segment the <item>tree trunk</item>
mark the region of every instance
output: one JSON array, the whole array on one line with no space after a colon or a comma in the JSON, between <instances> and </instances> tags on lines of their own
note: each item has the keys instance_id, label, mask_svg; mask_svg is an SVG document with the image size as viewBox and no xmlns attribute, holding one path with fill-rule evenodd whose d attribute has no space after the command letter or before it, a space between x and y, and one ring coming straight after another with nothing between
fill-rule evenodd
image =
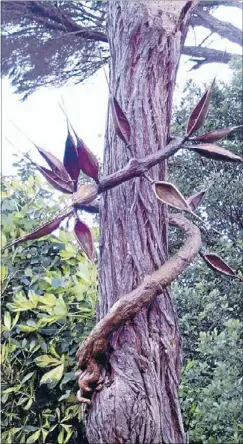
<instances>
[{"instance_id":1,"label":"tree trunk","mask_svg":"<svg viewBox=\"0 0 243 444\"><path fill-rule=\"evenodd\" d=\"M114 444L132 443L136 444L187 443L187 437L184 432L178 398L178 388L181 368L180 341L177 318L169 289L155 299L153 303L115 333L110 341L110 348L105 371L105 383L102 390L93 395L91 409L86 412L85 419L88 439L91 444L103 443ZM111 54L111 64L110 69L111 89L128 117L132 130L132 156L140 158L161 148L168 141L171 116L172 97L180 55L187 28L188 16L183 22L181 12L186 1L126 0L108 1L108 20L107 25ZM149 183L143 178L137 178L105 193L102 202L100 234L99 307L98 319L105 315L118 298L135 288L145 276L160 267L167 260L167 209L157 201ZM104 162L104 174L109 174L123 167L131 156L130 152L115 134L113 122L109 112L108 118ZM166 165L162 164L150 170L150 177L161 180L166 180Z\"/></svg>"}]
</instances>

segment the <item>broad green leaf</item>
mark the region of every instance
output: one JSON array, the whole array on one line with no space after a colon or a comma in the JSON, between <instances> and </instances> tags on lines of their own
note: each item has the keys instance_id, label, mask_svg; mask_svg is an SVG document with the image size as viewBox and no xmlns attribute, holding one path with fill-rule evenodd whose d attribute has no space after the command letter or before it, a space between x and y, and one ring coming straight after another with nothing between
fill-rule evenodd
<instances>
[{"instance_id":1,"label":"broad green leaf","mask_svg":"<svg viewBox=\"0 0 243 444\"><path fill-rule=\"evenodd\" d=\"M70 259L74 257L75 257L76 254L70 251L63 250L59 253L61 257L61 258L66 259Z\"/></svg>"},{"instance_id":2,"label":"broad green leaf","mask_svg":"<svg viewBox=\"0 0 243 444\"><path fill-rule=\"evenodd\" d=\"M20 399L17 403L17 405L21 405L28 401L30 399L26 397L22 397L24 398L20 398Z\"/></svg>"},{"instance_id":3,"label":"broad green leaf","mask_svg":"<svg viewBox=\"0 0 243 444\"><path fill-rule=\"evenodd\" d=\"M12 330L11 329L11 316L9 312L7 310L4 314L4 324L8 331Z\"/></svg>"},{"instance_id":4,"label":"broad green leaf","mask_svg":"<svg viewBox=\"0 0 243 444\"><path fill-rule=\"evenodd\" d=\"M32 292L30 290L28 297L30 298L26 298L22 293L17 293L17 294L14 299L13 303L8 304L8 306L11 310L12 311L17 312L31 310L35 308L37 308L39 297Z\"/></svg>"},{"instance_id":5,"label":"broad green leaf","mask_svg":"<svg viewBox=\"0 0 243 444\"><path fill-rule=\"evenodd\" d=\"M20 313L18 312L15 316L13 320L12 321L12 328L15 326L19 319Z\"/></svg>"},{"instance_id":6,"label":"broad green leaf","mask_svg":"<svg viewBox=\"0 0 243 444\"><path fill-rule=\"evenodd\" d=\"M62 296L60 295L57 300L56 305L54 309L54 314L61 316L66 317L67 313L67 307L64 301Z\"/></svg>"},{"instance_id":7,"label":"broad green leaf","mask_svg":"<svg viewBox=\"0 0 243 444\"><path fill-rule=\"evenodd\" d=\"M38 322L37 326L39 327L37 328L42 328L46 326L46 325L50 325L57 322L58 320L62 319L62 316L58 316L50 315L51 316L41 318Z\"/></svg>"},{"instance_id":8,"label":"broad green leaf","mask_svg":"<svg viewBox=\"0 0 243 444\"><path fill-rule=\"evenodd\" d=\"M1 366L3 364L8 354L8 347L6 343L3 343L1 347L0 362Z\"/></svg>"},{"instance_id":9,"label":"broad green leaf","mask_svg":"<svg viewBox=\"0 0 243 444\"><path fill-rule=\"evenodd\" d=\"M36 442L39 438L41 433L41 429L38 430L27 439L26 444L28 444Z\"/></svg>"},{"instance_id":10,"label":"broad green leaf","mask_svg":"<svg viewBox=\"0 0 243 444\"><path fill-rule=\"evenodd\" d=\"M67 443L72 435L73 433L72 426L64 424L61 424L61 425L65 430L67 434L65 439L64 442L65 443Z\"/></svg>"},{"instance_id":11,"label":"broad green leaf","mask_svg":"<svg viewBox=\"0 0 243 444\"><path fill-rule=\"evenodd\" d=\"M50 366L56 366L60 364L62 362L61 359L57 359L49 355L41 355L35 359L36 364L40 367L42 368Z\"/></svg>"},{"instance_id":12,"label":"broad green leaf","mask_svg":"<svg viewBox=\"0 0 243 444\"><path fill-rule=\"evenodd\" d=\"M25 272L25 276L30 277L32 276L32 269L28 267L27 269L26 267L24 274Z\"/></svg>"},{"instance_id":13,"label":"broad green leaf","mask_svg":"<svg viewBox=\"0 0 243 444\"><path fill-rule=\"evenodd\" d=\"M17 385L19 386L11 387L7 389L2 392L3 394L15 392L18 392L21 386L22 385Z\"/></svg>"},{"instance_id":14,"label":"broad green leaf","mask_svg":"<svg viewBox=\"0 0 243 444\"><path fill-rule=\"evenodd\" d=\"M25 383L27 381L33 376L35 372L34 371L29 373L22 379L21 384L21 385Z\"/></svg>"},{"instance_id":15,"label":"broad green leaf","mask_svg":"<svg viewBox=\"0 0 243 444\"><path fill-rule=\"evenodd\" d=\"M8 274L8 270L6 266L2 265L1 266L1 282L3 282L6 278Z\"/></svg>"},{"instance_id":16,"label":"broad green leaf","mask_svg":"<svg viewBox=\"0 0 243 444\"><path fill-rule=\"evenodd\" d=\"M62 395L58 400L59 402L65 399L69 398L71 391L72 390L68 390L65 392L66 393Z\"/></svg>"},{"instance_id":17,"label":"broad green leaf","mask_svg":"<svg viewBox=\"0 0 243 444\"><path fill-rule=\"evenodd\" d=\"M55 357L59 360L61 359L62 363L63 362L62 360L56 351L54 346L52 342L51 344L49 344L48 350L49 354L50 354Z\"/></svg>"},{"instance_id":18,"label":"broad green leaf","mask_svg":"<svg viewBox=\"0 0 243 444\"><path fill-rule=\"evenodd\" d=\"M33 399L29 399L29 400L25 406L22 408L25 410L29 410L33 403Z\"/></svg>"},{"instance_id":19,"label":"broad green leaf","mask_svg":"<svg viewBox=\"0 0 243 444\"><path fill-rule=\"evenodd\" d=\"M55 306L55 305L57 301L57 299L55 295L50 293L46 293L41 297L39 298L39 302L42 304L50 306Z\"/></svg>"},{"instance_id":20,"label":"broad green leaf","mask_svg":"<svg viewBox=\"0 0 243 444\"><path fill-rule=\"evenodd\" d=\"M61 431L58 436L58 444L64 444L64 430L62 427Z\"/></svg>"},{"instance_id":21,"label":"broad green leaf","mask_svg":"<svg viewBox=\"0 0 243 444\"><path fill-rule=\"evenodd\" d=\"M50 431L42 428L42 432L43 442L45 443L47 435L48 435L49 432Z\"/></svg>"},{"instance_id":22,"label":"broad green leaf","mask_svg":"<svg viewBox=\"0 0 243 444\"><path fill-rule=\"evenodd\" d=\"M41 379L40 384L50 384L55 385L59 382L63 375L64 369L64 364L61 364L43 375L43 376Z\"/></svg>"},{"instance_id":23,"label":"broad green leaf","mask_svg":"<svg viewBox=\"0 0 243 444\"><path fill-rule=\"evenodd\" d=\"M28 179L28 185L31 189L34 185L35 181L34 182L34 177L32 176L31 175Z\"/></svg>"},{"instance_id":24,"label":"broad green leaf","mask_svg":"<svg viewBox=\"0 0 243 444\"><path fill-rule=\"evenodd\" d=\"M2 233L1 234L1 244L2 248L7 244L7 240L6 236Z\"/></svg>"},{"instance_id":25,"label":"broad green leaf","mask_svg":"<svg viewBox=\"0 0 243 444\"><path fill-rule=\"evenodd\" d=\"M32 327L27 325L21 324L17 324L16 326L20 331L28 333L33 332L37 330L37 327Z\"/></svg>"}]
</instances>

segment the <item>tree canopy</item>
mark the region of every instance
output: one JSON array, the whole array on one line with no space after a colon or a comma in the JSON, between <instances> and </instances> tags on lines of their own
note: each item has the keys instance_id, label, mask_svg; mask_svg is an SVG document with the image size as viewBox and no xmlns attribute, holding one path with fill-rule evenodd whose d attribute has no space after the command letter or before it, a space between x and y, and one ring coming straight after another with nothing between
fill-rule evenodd
<instances>
[{"instance_id":1,"label":"tree canopy","mask_svg":"<svg viewBox=\"0 0 243 444\"><path fill-rule=\"evenodd\" d=\"M84 1L2 1L2 73L9 76L13 84L20 93L24 93L25 97L39 87L45 85L59 86L69 81L79 83L90 76L109 60L109 51L105 26L106 16L106 1L82 0ZM241 45L242 41L242 31L230 23L217 19L213 14L214 10L221 5L241 8L241 1L220 1L201 1L193 13L191 20L191 28L203 27L208 30L208 37L198 45L193 46L185 45L182 53L190 57L195 69L207 63L216 62L228 63L232 59L232 54L221 50L206 46L209 37L213 34L217 34L231 42Z\"/></svg>"}]
</instances>

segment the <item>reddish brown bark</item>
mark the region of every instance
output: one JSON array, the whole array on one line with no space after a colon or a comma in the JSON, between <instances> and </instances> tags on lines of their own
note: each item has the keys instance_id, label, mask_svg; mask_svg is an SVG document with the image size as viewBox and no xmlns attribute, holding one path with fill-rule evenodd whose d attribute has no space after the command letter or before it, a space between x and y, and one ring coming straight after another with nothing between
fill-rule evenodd
<instances>
[{"instance_id":1,"label":"reddish brown bark","mask_svg":"<svg viewBox=\"0 0 243 444\"><path fill-rule=\"evenodd\" d=\"M108 363L104 372L105 380L104 388L93 396L91 409L86 411L85 418L88 439L90 443L107 443L111 444L136 443L146 444L167 443L186 443L187 438L184 432L178 399L178 387L181 367L180 342L177 318L170 291L166 290L147 308L142 310L132 321L125 324L111 337ZM111 88L129 119L132 130L132 154L138 159L156 151L168 141L171 113L172 96L180 54L187 27L181 11L186 2L142 0L138 1L114 0L108 3L108 21L107 25L111 54ZM147 181L139 177L104 193L101 208L99 291L99 320L105 315L118 298L136 288L144 277L160 267L167 260L167 211L156 199ZM104 174L110 174L125 166L131 155L124 145L115 135L112 121L109 114L108 118L104 165ZM158 180L165 180L167 166L163 163L150 169L150 176Z\"/></svg>"}]
</instances>

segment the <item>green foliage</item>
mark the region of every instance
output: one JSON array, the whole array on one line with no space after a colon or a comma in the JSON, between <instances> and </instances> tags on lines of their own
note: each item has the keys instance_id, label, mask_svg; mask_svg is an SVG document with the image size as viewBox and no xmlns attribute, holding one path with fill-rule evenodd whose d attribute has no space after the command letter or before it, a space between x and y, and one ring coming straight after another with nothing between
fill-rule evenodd
<instances>
[{"instance_id":1,"label":"green foliage","mask_svg":"<svg viewBox=\"0 0 243 444\"><path fill-rule=\"evenodd\" d=\"M242 329L241 317L242 309L242 283L223 276L209 269L203 261L199 260L185 272L173 287L180 322L184 354L184 368L181 386L181 403L184 415L185 426L189 431L191 442L199 443L242 443L242 417L241 413L242 363L239 358L242 354L242 344L240 340ZM239 275L243 275L242 263L243 199L243 178L242 165L232 164L203 159L187 151L183 151L171 160L171 179L186 197L204 188L209 188L201 206L197 211L205 222L208 231L203 233L203 251L219 254ZM199 132L204 133L211 129L226 128L241 124L242 94L242 67L235 64L232 82L228 85L222 84L215 87L206 126ZM180 109L175 111L174 122L174 131L182 133L187 119L192 108L191 97L197 100L203 93L189 81ZM236 154L242 155L242 130L233 133L219 144L231 150ZM176 248L181 239L172 235L172 251ZM217 229L222 235L217 235L211 228Z\"/></svg>"},{"instance_id":2,"label":"green foliage","mask_svg":"<svg viewBox=\"0 0 243 444\"><path fill-rule=\"evenodd\" d=\"M27 242L5 251L2 257L1 279L2 285L2 351L1 355L2 375L2 439L4 443L75 443L78 437L79 442L84 442L80 407L76 400L76 392L78 388L75 382L76 361L75 355L80 343L88 334L94 324L96 304L96 267L90 263L77 247L72 234L61 228L56 236L49 236L44 239ZM35 228L42 221L46 221L63 205L42 183L39 178L32 175L31 166L20 161L18 178L3 178L2 229L2 244Z\"/></svg>"}]
</instances>

